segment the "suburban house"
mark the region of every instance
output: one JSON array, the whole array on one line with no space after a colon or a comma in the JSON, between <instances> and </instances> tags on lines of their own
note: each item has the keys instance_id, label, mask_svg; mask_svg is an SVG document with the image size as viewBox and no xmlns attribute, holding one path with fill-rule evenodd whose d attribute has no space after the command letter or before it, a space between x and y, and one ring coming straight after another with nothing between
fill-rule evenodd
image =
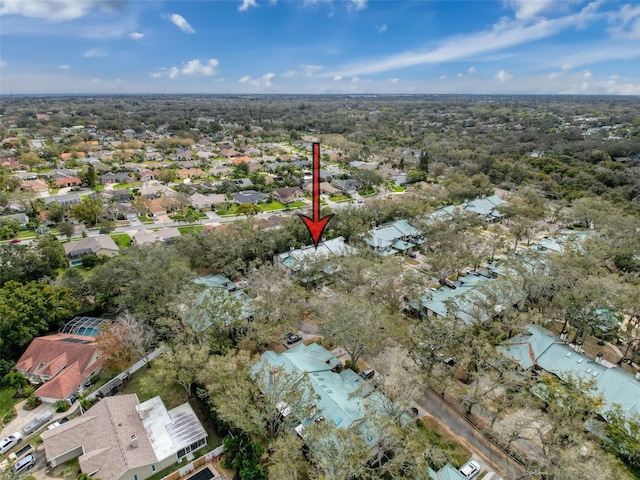
<instances>
[{"instance_id":1,"label":"suburban house","mask_svg":"<svg viewBox=\"0 0 640 480\"><path fill-rule=\"evenodd\" d=\"M331 258L351 255L355 253L356 249L346 244L343 237L338 237L333 239L324 241L318 244L317 249L314 245L304 246L299 249L294 249L275 255L273 261L275 265L279 265L293 273L297 274L300 281L304 283L311 282L328 275L330 275L338 271L339 267L331 262Z\"/></svg>"},{"instance_id":2,"label":"suburban house","mask_svg":"<svg viewBox=\"0 0 640 480\"><path fill-rule=\"evenodd\" d=\"M240 178L238 179L233 179L229 180L237 187L240 188L244 188L253 186L253 182L248 178Z\"/></svg>"},{"instance_id":3,"label":"suburban house","mask_svg":"<svg viewBox=\"0 0 640 480\"><path fill-rule=\"evenodd\" d=\"M59 400L67 400L82 387L83 383L99 371L102 363L96 350L94 336L79 334L58 333L57 334L34 338L16 364L15 369L25 374L31 383L40 386L35 390L34 394L45 402L53 403Z\"/></svg>"},{"instance_id":4,"label":"suburban house","mask_svg":"<svg viewBox=\"0 0 640 480\"><path fill-rule=\"evenodd\" d=\"M500 269L496 267L489 267L476 271L470 271L456 280L435 290L431 289L422 295L421 299L409 301L409 308L416 314L422 317L437 316L443 318L455 318L470 326L477 321L486 321L492 316L509 307L516 307L524 299L524 293L512 279L509 275L503 275L499 284L495 282Z\"/></svg>"},{"instance_id":5,"label":"suburban house","mask_svg":"<svg viewBox=\"0 0 640 480\"><path fill-rule=\"evenodd\" d=\"M105 184L116 184L133 183L133 178L127 173L106 173L99 176L100 183Z\"/></svg>"},{"instance_id":6,"label":"suburban house","mask_svg":"<svg viewBox=\"0 0 640 480\"><path fill-rule=\"evenodd\" d=\"M232 194L232 199L241 204L252 203L257 205L258 204L265 203L269 200L269 196L263 193L252 190L247 190L239 192Z\"/></svg>"},{"instance_id":7,"label":"suburban house","mask_svg":"<svg viewBox=\"0 0 640 480\"><path fill-rule=\"evenodd\" d=\"M78 457L80 470L84 473L105 480L143 480L185 458L194 458L191 453L207 445L207 433L188 402L168 411L159 395L141 403L136 394L111 396L102 399L83 414L54 429L45 431L42 435L46 459L52 467Z\"/></svg>"},{"instance_id":8,"label":"suburban house","mask_svg":"<svg viewBox=\"0 0 640 480\"><path fill-rule=\"evenodd\" d=\"M278 201L285 204L294 202L301 199L305 198L304 192L301 188L296 186L297 187L285 187L274 189L272 193L273 198Z\"/></svg>"},{"instance_id":9,"label":"suburban house","mask_svg":"<svg viewBox=\"0 0 640 480\"><path fill-rule=\"evenodd\" d=\"M358 433L371 450L372 456L376 454L381 433L377 431L373 417L389 401L374 388L368 388L363 379L350 369L342 369L342 364L332 353L316 343L306 345L302 343L279 354L272 351L265 351L250 371L261 389L267 389L272 384L272 380L281 370L283 375L291 376L290 382L299 385L298 392L304 388L304 382L311 388L314 399L309 405L304 405L304 414L283 399L281 411L284 416L292 415L298 424L294 429L304 440L306 428L319 422L329 422L341 429L353 429ZM301 397L292 393L291 404ZM307 445L312 449L314 445Z\"/></svg>"},{"instance_id":10,"label":"suburban house","mask_svg":"<svg viewBox=\"0 0 640 480\"><path fill-rule=\"evenodd\" d=\"M74 194L69 194L52 196L43 198L44 203L46 207L54 203L57 203L61 206L69 206L79 204L83 202L79 194L73 193Z\"/></svg>"},{"instance_id":11,"label":"suburban house","mask_svg":"<svg viewBox=\"0 0 640 480\"><path fill-rule=\"evenodd\" d=\"M359 187L361 187L360 183L356 180L352 179L338 179L331 181L331 185L339 190L344 193L352 194L356 193Z\"/></svg>"},{"instance_id":12,"label":"suburban house","mask_svg":"<svg viewBox=\"0 0 640 480\"><path fill-rule=\"evenodd\" d=\"M437 472L430 468L428 470L429 480L468 480L468 478L450 464L446 464L442 467Z\"/></svg>"},{"instance_id":13,"label":"suburban house","mask_svg":"<svg viewBox=\"0 0 640 480\"><path fill-rule=\"evenodd\" d=\"M600 416L606 421L608 414L615 405L619 405L624 413L630 416L640 414L640 371L634 375L619 367L606 361L600 354L593 358L586 356L581 350L581 346L569 344L551 332L537 325L526 325L525 332L502 343L498 348L504 355L513 359L524 369L543 370L554 375L563 381L569 377L595 381L595 389L594 394L603 396L603 403L599 412Z\"/></svg>"},{"instance_id":14,"label":"suburban house","mask_svg":"<svg viewBox=\"0 0 640 480\"><path fill-rule=\"evenodd\" d=\"M152 231L144 229L141 229L130 235L134 244L138 246L159 242L169 243L182 235L176 227L170 228L163 228L156 231Z\"/></svg>"},{"instance_id":15,"label":"suburban house","mask_svg":"<svg viewBox=\"0 0 640 480\"><path fill-rule=\"evenodd\" d=\"M176 171L177 176L182 179L193 178L197 178L204 177L206 174L202 169L198 168L187 168Z\"/></svg>"},{"instance_id":16,"label":"suburban house","mask_svg":"<svg viewBox=\"0 0 640 480\"><path fill-rule=\"evenodd\" d=\"M2 216L0 216L0 223L11 220L19 222L22 227L24 227L28 224L29 220L28 216L24 213L17 213L15 214L8 215Z\"/></svg>"},{"instance_id":17,"label":"suburban house","mask_svg":"<svg viewBox=\"0 0 640 480\"><path fill-rule=\"evenodd\" d=\"M80 178L73 176L70 176L55 180L55 185L59 187L67 187L78 186L82 184L82 182Z\"/></svg>"},{"instance_id":18,"label":"suburban house","mask_svg":"<svg viewBox=\"0 0 640 480\"><path fill-rule=\"evenodd\" d=\"M189 201L193 207L199 210L203 210L210 209L213 205L218 204L225 203L227 200L225 194L215 194L203 195L199 193L195 193L189 197Z\"/></svg>"},{"instance_id":19,"label":"suburban house","mask_svg":"<svg viewBox=\"0 0 640 480\"><path fill-rule=\"evenodd\" d=\"M491 223L499 221L502 219L503 215L499 210L500 205L506 203L496 195L493 195L488 197L483 197L477 198L470 202L464 202L461 206L463 210L475 213L482 216L484 220Z\"/></svg>"},{"instance_id":20,"label":"suburban house","mask_svg":"<svg viewBox=\"0 0 640 480\"><path fill-rule=\"evenodd\" d=\"M319 184L320 190L320 194L337 195L341 193L341 191L334 187L328 182L322 182ZM303 188L304 191L311 194L313 193L313 184L308 182Z\"/></svg>"},{"instance_id":21,"label":"suburban house","mask_svg":"<svg viewBox=\"0 0 640 480\"><path fill-rule=\"evenodd\" d=\"M252 314L251 303L251 299L247 293L242 289L246 286L246 282L242 283L235 283L223 275L218 274L216 275L208 275L199 277L194 280L196 284L205 287L205 289L214 288L223 290L226 294L231 295L237 299L241 305L241 315L246 319L250 318ZM205 331L213 324L213 320L207 317L206 312L200 311L189 319L190 323L195 327L201 331ZM197 301L198 306L202 304L204 297L202 294Z\"/></svg>"},{"instance_id":22,"label":"suburban house","mask_svg":"<svg viewBox=\"0 0 640 480\"><path fill-rule=\"evenodd\" d=\"M394 255L398 253L406 254L426 241L420 231L403 219L382 225L371 230L365 235L364 241L379 254L383 256Z\"/></svg>"},{"instance_id":23,"label":"suburban house","mask_svg":"<svg viewBox=\"0 0 640 480\"><path fill-rule=\"evenodd\" d=\"M102 255L112 257L119 254L119 248L111 237L105 234L84 238L78 241L73 241L65 243L63 245L67 258L71 266L76 266L82 264L82 257L87 254Z\"/></svg>"},{"instance_id":24,"label":"suburban house","mask_svg":"<svg viewBox=\"0 0 640 480\"><path fill-rule=\"evenodd\" d=\"M45 181L41 179L34 180L23 180L21 184L21 190L30 190L36 193L48 192L49 187Z\"/></svg>"}]
</instances>

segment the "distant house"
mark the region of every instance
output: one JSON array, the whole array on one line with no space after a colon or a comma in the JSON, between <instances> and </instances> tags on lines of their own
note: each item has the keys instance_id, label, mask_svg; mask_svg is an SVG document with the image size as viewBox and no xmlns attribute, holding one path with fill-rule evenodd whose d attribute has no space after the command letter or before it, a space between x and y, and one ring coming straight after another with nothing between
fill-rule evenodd
<instances>
[{"instance_id":1,"label":"distant house","mask_svg":"<svg viewBox=\"0 0 640 480\"><path fill-rule=\"evenodd\" d=\"M59 400L67 400L80 389L85 381L94 375L100 370L102 362L96 350L94 336L59 333L52 335L34 338L16 364L15 369L25 374L31 383L40 386L35 390L34 394L46 402L53 403Z\"/></svg>"},{"instance_id":2,"label":"distant house","mask_svg":"<svg viewBox=\"0 0 640 480\"><path fill-rule=\"evenodd\" d=\"M67 258L71 266L81 265L82 261L82 257L88 254L101 255L111 257L115 256L119 254L119 248L111 237L105 234L84 238L78 241L73 241L65 243L63 245Z\"/></svg>"},{"instance_id":3,"label":"distant house","mask_svg":"<svg viewBox=\"0 0 640 480\"><path fill-rule=\"evenodd\" d=\"M181 235L177 228L173 227L174 228L164 228L156 231L152 231L144 229L141 229L130 235L134 244L139 246L159 242L170 243Z\"/></svg>"},{"instance_id":4,"label":"distant house","mask_svg":"<svg viewBox=\"0 0 640 480\"><path fill-rule=\"evenodd\" d=\"M178 177L182 179L191 178L196 178L203 177L205 176L205 172L201 169L197 168L188 168L186 169L177 170L177 172L176 173Z\"/></svg>"},{"instance_id":5,"label":"distant house","mask_svg":"<svg viewBox=\"0 0 640 480\"><path fill-rule=\"evenodd\" d=\"M22 227L24 227L28 224L29 220L28 216L26 214L22 213L18 213L16 214L7 215L3 216L0 216L0 224L8 220L13 220L19 222Z\"/></svg>"},{"instance_id":6,"label":"distant house","mask_svg":"<svg viewBox=\"0 0 640 480\"><path fill-rule=\"evenodd\" d=\"M407 254L426 241L420 231L411 225L405 220L399 220L382 225L371 230L365 235L364 241L379 254L383 256L392 255L399 253Z\"/></svg>"},{"instance_id":7,"label":"distant house","mask_svg":"<svg viewBox=\"0 0 640 480\"><path fill-rule=\"evenodd\" d=\"M503 214L499 212L499 207L505 203L505 202L496 195L491 195L493 196L477 198L470 202L466 202L462 204L462 210L476 213L482 216L485 221L490 222L495 222L501 220Z\"/></svg>"},{"instance_id":8,"label":"distant house","mask_svg":"<svg viewBox=\"0 0 640 480\"><path fill-rule=\"evenodd\" d=\"M319 184L320 190L320 194L335 195L342 193L340 190L334 187L328 182L322 182ZM313 190L313 183L308 183L302 188L306 192L312 194Z\"/></svg>"},{"instance_id":9,"label":"distant house","mask_svg":"<svg viewBox=\"0 0 640 480\"><path fill-rule=\"evenodd\" d=\"M602 395L603 403L598 413L606 420L609 414L615 405L619 405L623 413L630 416L637 415L640 411L640 372L635 376L621 368L604 360L602 356L589 357L581 352L581 347L568 344L549 331L536 325L527 325L523 333L504 342L497 348L505 355L513 359L524 369L540 369L557 376L560 380L565 380L569 377L593 380L595 385L594 395Z\"/></svg>"},{"instance_id":10,"label":"distant house","mask_svg":"<svg viewBox=\"0 0 640 480\"><path fill-rule=\"evenodd\" d=\"M241 189L253 186L253 182L248 178L242 178L238 179L232 179L231 182L236 186Z\"/></svg>"},{"instance_id":11,"label":"distant house","mask_svg":"<svg viewBox=\"0 0 640 480\"><path fill-rule=\"evenodd\" d=\"M133 178L127 173L106 173L99 176L100 183L104 184L108 184L115 183L113 184L133 183Z\"/></svg>"},{"instance_id":12,"label":"distant house","mask_svg":"<svg viewBox=\"0 0 640 480\"><path fill-rule=\"evenodd\" d=\"M57 203L62 206L69 206L79 204L83 202L79 194L74 193L72 194L59 195L47 197L43 199L45 206L49 206L54 203Z\"/></svg>"},{"instance_id":13,"label":"distant house","mask_svg":"<svg viewBox=\"0 0 640 480\"><path fill-rule=\"evenodd\" d=\"M26 180L22 181L21 186L21 190L30 190L36 193L48 192L49 187L45 181L40 179L34 180Z\"/></svg>"},{"instance_id":14,"label":"distant house","mask_svg":"<svg viewBox=\"0 0 640 480\"><path fill-rule=\"evenodd\" d=\"M207 433L188 402L168 411L159 395L141 403L135 393L104 398L80 416L42 434L46 461L54 467L77 457L81 473L98 476L101 480L144 480L158 472L183 459L207 444Z\"/></svg>"},{"instance_id":15,"label":"distant house","mask_svg":"<svg viewBox=\"0 0 640 480\"><path fill-rule=\"evenodd\" d=\"M82 184L82 180L80 178L73 176L68 176L70 177L66 177L56 180L55 181L55 185L59 187L66 187L77 186Z\"/></svg>"},{"instance_id":16,"label":"distant house","mask_svg":"<svg viewBox=\"0 0 640 480\"><path fill-rule=\"evenodd\" d=\"M303 190L299 187L284 187L273 190L272 194L273 198L283 203L291 203L301 199L304 199L305 197Z\"/></svg>"},{"instance_id":17,"label":"distant house","mask_svg":"<svg viewBox=\"0 0 640 480\"><path fill-rule=\"evenodd\" d=\"M345 193L353 194L360 188L360 184L357 180L351 179L338 180L340 179L331 181L331 186Z\"/></svg>"},{"instance_id":18,"label":"distant house","mask_svg":"<svg viewBox=\"0 0 640 480\"><path fill-rule=\"evenodd\" d=\"M199 210L203 210L210 209L213 205L223 203L227 201L225 194L216 194L204 195L197 193L195 193L189 197L190 202L192 206Z\"/></svg>"},{"instance_id":19,"label":"distant house","mask_svg":"<svg viewBox=\"0 0 640 480\"><path fill-rule=\"evenodd\" d=\"M223 149L220 151L220 155L227 158L232 158L241 156L241 152L239 152L233 149Z\"/></svg>"},{"instance_id":20,"label":"distant house","mask_svg":"<svg viewBox=\"0 0 640 480\"><path fill-rule=\"evenodd\" d=\"M250 203L257 204L265 203L269 200L269 196L263 193L252 190L246 190L233 194L232 198L237 202L242 204L246 203Z\"/></svg>"}]
</instances>

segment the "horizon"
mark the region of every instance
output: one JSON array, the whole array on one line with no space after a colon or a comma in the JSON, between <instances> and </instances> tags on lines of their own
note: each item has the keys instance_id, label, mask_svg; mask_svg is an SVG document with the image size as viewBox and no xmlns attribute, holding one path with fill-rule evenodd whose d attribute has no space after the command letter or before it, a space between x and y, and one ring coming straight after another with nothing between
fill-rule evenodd
<instances>
[{"instance_id":1,"label":"horizon","mask_svg":"<svg viewBox=\"0 0 640 480\"><path fill-rule=\"evenodd\" d=\"M497 0L493 1L273 0L174 1L150 0L58 0L54 3L47 0L0 0L2 50L0 60L0 95L109 95L113 94L320 95L640 95L640 4L614 0Z\"/></svg>"}]
</instances>

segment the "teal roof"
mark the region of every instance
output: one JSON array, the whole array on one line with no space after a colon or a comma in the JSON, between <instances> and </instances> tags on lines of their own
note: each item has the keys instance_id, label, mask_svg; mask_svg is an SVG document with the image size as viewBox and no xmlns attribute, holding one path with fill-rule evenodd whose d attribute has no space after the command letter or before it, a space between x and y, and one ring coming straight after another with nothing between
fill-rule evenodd
<instances>
[{"instance_id":1,"label":"teal roof","mask_svg":"<svg viewBox=\"0 0 640 480\"><path fill-rule=\"evenodd\" d=\"M251 369L253 375L263 375L263 372L269 372L270 368L264 368L265 364L270 367L277 366L281 367L288 373L300 376L306 375L317 397L315 415L311 418L306 417L299 420L302 426L312 425L321 416L328 422L332 422L336 427L348 429L352 427L358 428L365 442L371 447L375 446L380 436L375 427L373 422L368 420L366 414L366 405L383 405L381 395L372 389L363 389L364 381L351 370L345 370L339 373L331 371L341 362L328 351L318 344L313 343L308 345L301 344L279 354L272 351L266 351Z\"/></svg>"},{"instance_id":2,"label":"teal roof","mask_svg":"<svg viewBox=\"0 0 640 480\"><path fill-rule=\"evenodd\" d=\"M436 472L430 468L428 470L428 474L431 480L466 480L468 479L450 464L446 464L440 469Z\"/></svg>"},{"instance_id":3,"label":"teal roof","mask_svg":"<svg viewBox=\"0 0 640 480\"><path fill-rule=\"evenodd\" d=\"M551 332L538 326L528 325L526 329L528 333L520 335L509 340L499 348L503 353L515 359L525 368L530 368L535 362L543 369L558 376L562 379L568 378L569 375L586 380L591 379L595 381L596 389L595 393L601 395L605 401L600 413L605 418L615 404L619 405L625 413L629 415L640 414L640 383L633 375L618 367L608 368L604 365L596 363L594 359L575 351L563 343ZM527 359L525 348L531 353Z\"/></svg>"},{"instance_id":4,"label":"teal roof","mask_svg":"<svg viewBox=\"0 0 640 480\"><path fill-rule=\"evenodd\" d=\"M392 246L397 250L406 250L415 246L418 242L413 242L413 237L419 237L421 232L416 228L411 225L405 220L399 220L394 222L388 223L375 228L369 231L364 239L366 243L374 249L383 250L389 250ZM419 243L424 242L424 239L420 238ZM398 251L392 251L393 255Z\"/></svg>"},{"instance_id":5,"label":"teal roof","mask_svg":"<svg viewBox=\"0 0 640 480\"><path fill-rule=\"evenodd\" d=\"M228 290L232 290L236 288L236 285L229 279L222 275L218 274L216 275L208 275L196 278L193 282L209 287L217 287L224 288Z\"/></svg>"},{"instance_id":6,"label":"teal roof","mask_svg":"<svg viewBox=\"0 0 640 480\"><path fill-rule=\"evenodd\" d=\"M276 256L280 263L291 270L297 272L305 269L305 264L309 262L323 261L336 256L347 256L355 253L356 249L346 244L343 237L338 237L333 239L319 243L317 248L313 245L281 253Z\"/></svg>"}]
</instances>

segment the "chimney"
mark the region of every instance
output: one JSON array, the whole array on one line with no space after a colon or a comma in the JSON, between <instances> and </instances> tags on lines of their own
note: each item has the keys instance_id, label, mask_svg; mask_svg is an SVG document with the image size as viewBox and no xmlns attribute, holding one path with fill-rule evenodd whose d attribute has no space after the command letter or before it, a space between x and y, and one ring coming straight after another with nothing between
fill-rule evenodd
<instances>
[{"instance_id":1,"label":"chimney","mask_svg":"<svg viewBox=\"0 0 640 480\"><path fill-rule=\"evenodd\" d=\"M583 343L582 341L578 341L576 345L576 352L580 353L584 352L583 351L582 347Z\"/></svg>"},{"instance_id":2,"label":"chimney","mask_svg":"<svg viewBox=\"0 0 640 480\"><path fill-rule=\"evenodd\" d=\"M565 330L563 330L560 334L560 338L562 341L566 341L568 336L568 332Z\"/></svg>"},{"instance_id":3,"label":"chimney","mask_svg":"<svg viewBox=\"0 0 640 480\"><path fill-rule=\"evenodd\" d=\"M637 373L636 371L635 378L640 381L640 371L638 371Z\"/></svg>"},{"instance_id":4,"label":"chimney","mask_svg":"<svg viewBox=\"0 0 640 480\"><path fill-rule=\"evenodd\" d=\"M131 443L131 447L134 448L138 448L138 440L136 435L134 434L130 436Z\"/></svg>"},{"instance_id":5,"label":"chimney","mask_svg":"<svg viewBox=\"0 0 640 480\"><path fill-rule=\"evenodd\" d=\"M603 352L598 352L598 353L595 358L595 363L597 364L601 364L602 362L603 356Z\"/></svg>"}]
</instances>

